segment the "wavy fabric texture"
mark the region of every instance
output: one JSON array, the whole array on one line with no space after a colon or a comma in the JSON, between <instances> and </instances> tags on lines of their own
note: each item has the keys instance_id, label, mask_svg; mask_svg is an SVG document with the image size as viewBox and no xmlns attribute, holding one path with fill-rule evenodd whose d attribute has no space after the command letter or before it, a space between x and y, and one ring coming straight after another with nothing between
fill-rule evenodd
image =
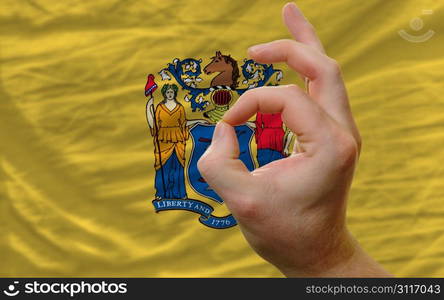
<instances>
[{"instance_id":1,"label":"wavy fabric texture","mask_svg":"<svg viewBox=\"0 0 444 300\"><path fill-rule=\"evenodd\" d=\"M155 74L175 58L202 58L207 61L218 49L241 61L246 55L246 48L254 44L289 37L279 14L285 1L217 1L217 9L206 1L140 1L100 0L94 1L2 0L0 6L0 276L20 276L183 277L278 277L283 275L253 252L244 240L237 226L222 230L209 229L201 225L194 214L182 211L154 212L151 202L154 195L154 145L146 122L144 88L147 73ZM363 137L363 149L349 201L348 222L350 229L368 252L391 272L398 276L444 276L444 54L444 2L430 0L352 1L299 0L298 4L317 29L329 55L340 62L349 92L352 109ZM425 42L409 42L397 32L403 29L414 38L433 30L435 34ZM278 65L284 72L283 83L300 82L296 75L283 65ZM220 205L221 214L227 209Z\"/></svg>"}]
</instances>

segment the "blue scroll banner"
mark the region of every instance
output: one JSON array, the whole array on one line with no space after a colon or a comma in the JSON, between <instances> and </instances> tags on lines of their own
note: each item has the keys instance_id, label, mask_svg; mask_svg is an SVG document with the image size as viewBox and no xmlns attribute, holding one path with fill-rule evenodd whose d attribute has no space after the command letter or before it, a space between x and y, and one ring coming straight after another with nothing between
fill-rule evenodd
<instances>
[{"instance_id":1,"label":"blue scroll banner","mask_svg":"<svg viewBox=\"0 0 444 300\"><path fill-rule=\"evenodd\" d=\"M161 211L172 210L184 210L192 212L200 215L199 220L202 224L211 228L218 229L223 229L232 227L236 225L237 223L232 214L222 217L213 216L212 213L215 209L210 205L202 201L191 199L163 199L161 200L153 200L152 202L156 212L157 213Z\"/></svg>"}]
</instances>

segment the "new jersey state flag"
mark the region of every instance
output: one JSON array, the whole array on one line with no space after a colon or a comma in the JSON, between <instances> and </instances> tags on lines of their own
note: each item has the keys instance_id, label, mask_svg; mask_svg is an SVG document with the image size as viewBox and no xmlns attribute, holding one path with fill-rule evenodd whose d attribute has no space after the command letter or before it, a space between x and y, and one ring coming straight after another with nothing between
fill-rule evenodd
<instances>
[{"instance_id":1,"label":"new jersey state flag","mask_svg":"<svg viewBox=\"0 0 444 300\"><path fill-rule=\"evenodd\" d=\"M245 241L233 216L198 171L196 163L211 142L214 126L246 90L291 83L304 85L297 75L284 64L269 65L257 63L246 56L246 48L255 44L290 37L281 20L281 9L286 1L217 1L217 9L206 1L109 1L1 0L0 9L0 277L281 277L282 273L257 255ZM369 254L397 276L443 276L444 240L444 170L441 163L444 157L443 112L444 45L443 4L436 1L370 0L358 4L354 1L301 0L297 3L316 28L328 54L341 64L353 112L363 137L364 145L348 203L348 226ZM289 156L296 138L283 124L280 114L258 114L235 128L240 147L240 158L249 170Z\"/></svg>"}]
</instances>

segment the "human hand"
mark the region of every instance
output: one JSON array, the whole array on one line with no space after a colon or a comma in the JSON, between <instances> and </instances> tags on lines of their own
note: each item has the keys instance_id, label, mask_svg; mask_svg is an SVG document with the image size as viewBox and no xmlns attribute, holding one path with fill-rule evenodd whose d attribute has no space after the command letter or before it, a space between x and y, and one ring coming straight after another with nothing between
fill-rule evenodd
<instances>
[{"instance_id":1,"label":"human hand","mask_svg":"<svg viewBox=\"0 0 444 300\"><path fill-rule=\"evenodd\" d=\"M287 4L283 10L284 21L294 38L298 40L281 40L249 48L249 57L260 63L285 62L293 69L309 80L309 95L295 85L256 88L246 92L224 116L222 121L217 124L211 145L198 162L199 171L212 188L220 195L238 222L245 237L255 251L282 271L286 276L390 276L363 251L347 229L345 220L347 197L360 151L361 139L351 112L346 91L338 64L324 54L324 50L312 27L294 4ZM239 158L239 147L233 126L244 123L258 111L265 113L281 113L285 125L298 136L298 142L303 152L294 151L289 157L276 161L249 172Z\"/></svg>"}]
</instances>

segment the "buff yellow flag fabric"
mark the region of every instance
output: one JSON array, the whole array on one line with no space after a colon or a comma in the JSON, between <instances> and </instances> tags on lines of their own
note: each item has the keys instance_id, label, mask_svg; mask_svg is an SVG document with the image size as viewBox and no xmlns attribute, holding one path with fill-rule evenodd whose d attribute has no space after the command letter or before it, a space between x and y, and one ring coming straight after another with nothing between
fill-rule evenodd
<instances>
[{"instance_id":1,"label":"buff yellow flag fabric","mask_svg":"<svg viewBox=\"0 0 444 300\"><path fill-rule=\"evenodd\" d=\"M0 8L0 276L19 277L31 276L166 277L280 277L279 271L258 257L248 246L227 210L199 177L191 178L198 149L211 138L211 124L222 115L229 101L239 98L238 90L256 84L270 74L268 84L303 83L285 65L263 66L246 64L246 49L253 44L289 37L279 15L285 1L159 1L1 0ZM444 2L429 0L398 0L338 1L301 0L297 3L314 25L330 56L340 62L349 92L352 109L363 137L363 150L349 199L348 222L350 229L370 255L397 276L444 276L444 87ZM238 75L232 73L215 79L217 72L206 74L203 68L219 58L227 63L229 56L237 62ZM257 168L258 162L254 131L248 126L239 131L253 147L244 149ZM168 198L179 198L173 203L156 199L156 193L163 189L175 192ZM162 102L170 91L178 104L171 110ZM158 118L145 106L151 96ZM163 161L164 168L155 167L156 156ZM177 85L177 92L171 87L161 92L166 83ZM193 95L200 87L206 94ZM169 121L175 129L164 129ZM233 89L233 77L239 86Z\"/></svg>"}]
</instances>

